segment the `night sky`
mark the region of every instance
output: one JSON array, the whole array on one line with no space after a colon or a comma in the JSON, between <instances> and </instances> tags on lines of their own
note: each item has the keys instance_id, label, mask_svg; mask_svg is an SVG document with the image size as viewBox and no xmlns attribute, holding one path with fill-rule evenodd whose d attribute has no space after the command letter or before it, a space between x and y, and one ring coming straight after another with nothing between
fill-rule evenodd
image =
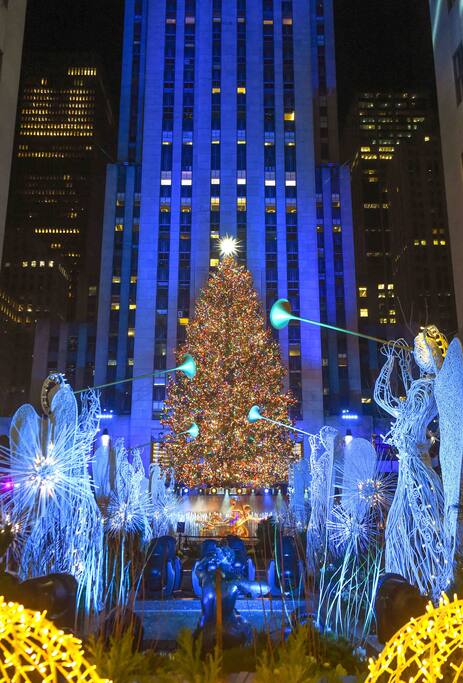
<instances>
[{"instance_id":1,"label":"night sky","mask_svg":"<svg viewBox=\"0 0 463 683\"><path fill-rule=\"evenodd\" d=\"M425 87L430 90L434 87L431 37L427 0L334 0L337 44L336 49L341 121L355 90L367 88L410 88ZM31 51L55 50L90 51L98 54L106 70L113 102L117 113L119 84L124 0L29 0L24 45L26 54Z\"/></svg>"}]
</instances>

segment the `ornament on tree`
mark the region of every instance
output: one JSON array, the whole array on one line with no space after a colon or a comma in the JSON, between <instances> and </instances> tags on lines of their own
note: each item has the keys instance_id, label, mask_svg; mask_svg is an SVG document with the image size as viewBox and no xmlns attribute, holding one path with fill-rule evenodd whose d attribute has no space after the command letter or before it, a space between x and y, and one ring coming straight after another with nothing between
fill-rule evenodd
<instances>
[{"instance_id":1,"label":"ornament on tree","mask_svg":"<svg viewBox=\"0 0 463 683\"><path fill-rule=\"evenodd\" d=\"M288 422L289 410L295 399L283 391L283 382L286 372L281 360L278 346L267 329L260 301L253 287L251 274L229 255L224 255L216 272L212 275L197 301L195 315L188 327L186 342L178 350L178 358L189 352L197 362L197 374L193 383L180 376L169 379L163 424L170 429L165 442L167 456L174 467L177 481L189 486L241 484L251 486L268 486L287 479L289 464L296 458L293 454L294 440L289 432L262 420L254 426L247 421L249 405L265 405L266 415L275 420ZM194 420L199 430L195 439L184 433Z\"/></svg>"}]
</instances>

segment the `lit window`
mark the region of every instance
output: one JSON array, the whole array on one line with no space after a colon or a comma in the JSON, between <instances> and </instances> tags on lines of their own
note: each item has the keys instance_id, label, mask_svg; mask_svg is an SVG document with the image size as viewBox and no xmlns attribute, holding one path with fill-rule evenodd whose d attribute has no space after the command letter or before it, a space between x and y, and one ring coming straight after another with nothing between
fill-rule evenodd
<instances>
[{"instance_id":1,"label":"lit window","mask_svg":"<svg viewBox=\"0 0 463 683\"><path fill-rule=\"evenodd\" d=\"M385 285L382 283L381 283L377 285L378 290L383 290L385 289Z\"/></svg>"},{"instance_id":2,"label":"lit window","mask_svg":"<svg viewBox=\"0 0 463 683\"><path fill-rule=\"evenodd\" d=\"M215 267L219 265L219 259L215 258L211 258L213 259L210 259L210 265L211 267Z\"/></svg>"},{"instance_id":3,"label":"lit window","mask_svg":"<svg viewBox=\"0 0 463 683\"><path fill-rule=\"evenodd\" d=\"M246 88L244 87L237 87L237 93L240 94L246 94Z\"/></svg>"},{"instance_id":4,"label":"lit window","mask_svg":"<svg viewBox=\"0 0 463 683\"><path fill-rule=\"evenodd\" d=\"M128 335L130 337L134 337L135 335L135 329L133 328L128 328L127 336Z\"/></svg>"},{"instance_id":5,"label":"lit window","mask_svg":"<svg viewBox=\"0 0 463 683\"><path fill-rule=\"evenodd\" d=\"M295 112L293 111L289 112L285 112L284 115L284 120L287 121L294 121L295 119Z\"/></svg>"},{"instance_id":6,"label":"lit window","mask_svg":"<svg viewBox=\"0 0 463 683\"><path fill-rule=\"evenodd\" d=\"M362 298L366 298L367 296L367 288L365 287L359 287L359 297Z\"/></svg>"},{"instance_id":7,"label":"lit window","mask_svg":"<svg viewBox=\"0 0 463 683\"><path fill-rule=\"evenodd\" d=\"M361 308L360 311L360 317L364 318L368 317L368 309L366 308Z\"/></svg>"},{"instance_id":8,"label":"lit window","mask_svg":"<svg viewBox=\"0 0 463 683\"><path fill-rule=\"evenodd\" d=\"M179 324L183 326L187 326L189 323L189 318L183 317L178 319Z\"/></svg>"}]
</instances>

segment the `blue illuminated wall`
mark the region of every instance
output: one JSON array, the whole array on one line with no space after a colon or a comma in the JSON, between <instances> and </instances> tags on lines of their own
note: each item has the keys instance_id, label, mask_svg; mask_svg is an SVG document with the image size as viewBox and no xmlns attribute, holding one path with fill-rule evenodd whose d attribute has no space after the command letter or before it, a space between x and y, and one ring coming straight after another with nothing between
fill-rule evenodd
<instances>
[{"instance_id":1,"label":"blue illuminated wall","mask_svg":"<svg viewBox=\"0 0 463 683\"><path fill-rule=\"evenodd\" d=\"M331 0L161 0L154 2L127 0L126 5L118 163L108 167L97 342L96 381L102 383L172 367L176 345L183 340L198 292L218 262L218 239L225 234L236 235L242 244L240 258L250 270L267 311L277 297L288 297L298 315L349 327L356 326L355 285L349 176L338 163L333 21ZM299 402L293 416L309 430L319 429L327 414L339 415L342 409L356 408L359 397L357 340L322 335L317 327L293 325L279 333L280 348L289 370L289 384ZM157 435L165 391L164 380L145 379L104 391L103 404L129 416L131 446L144 443Z\"/></svg>"}]
</instances>

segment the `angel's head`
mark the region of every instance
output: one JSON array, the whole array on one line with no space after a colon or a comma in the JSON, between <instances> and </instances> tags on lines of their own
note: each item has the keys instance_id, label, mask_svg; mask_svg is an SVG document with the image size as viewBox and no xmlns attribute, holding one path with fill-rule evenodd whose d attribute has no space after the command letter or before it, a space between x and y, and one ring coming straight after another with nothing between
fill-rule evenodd
<instances>
[{"instance_id":1,"label":"angel's head","mask_svg":"<svg viewBox=\"0 0 463 683\"><path fill-rule=\"evenodd\" d=\"M432 325L426 327L415 337L414 344L414 354L415 360L422 371L431 374L436 374L442 366L448 347L448 342L446 337L440 332L436 326Z\"/></svg>"}]
</instances>

